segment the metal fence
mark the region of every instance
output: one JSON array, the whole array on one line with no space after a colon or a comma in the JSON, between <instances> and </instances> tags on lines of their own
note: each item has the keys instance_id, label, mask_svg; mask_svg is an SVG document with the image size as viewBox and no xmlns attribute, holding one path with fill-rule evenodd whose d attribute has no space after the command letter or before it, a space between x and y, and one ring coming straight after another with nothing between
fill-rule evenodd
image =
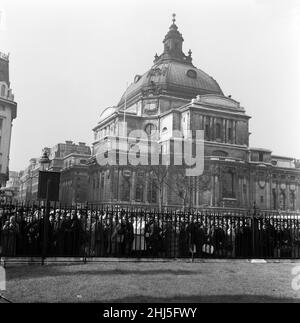
<instances>
[{"instance_id":1,"label":"metal fence","mask_svg":"<svg viewBox=\"0 0 300 323\"><path fill-rule=\"evenodd\" d=\"M59 205L13 205L0 205L0 255L7 257L21 256L52 257L113 257L196 258L300 258L300 214L283 212L253 210L219 209L195 209L183 210L164 208L160 211L154 208L150 209L135 207L125 207L118 205L86 205L82 207L63 207Z\"/></svg>"}]
</instances>

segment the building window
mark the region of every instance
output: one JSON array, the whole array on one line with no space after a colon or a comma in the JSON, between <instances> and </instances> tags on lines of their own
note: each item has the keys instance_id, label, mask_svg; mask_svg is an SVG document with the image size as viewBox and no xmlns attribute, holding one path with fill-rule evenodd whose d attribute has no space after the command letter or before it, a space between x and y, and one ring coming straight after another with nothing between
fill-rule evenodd
<instances>
[{"instance_id":1,"label":"building window","mask_svg":"<svg viewBox=\"0 0 300 323\"><path fill-rule=\"evenodd\" d=\"M209 131L209 126L207 123L205 126L205 136L208 140L209 138L209 134L210 136Z\"/></svg>"},{"instance_id":2,"label":"building window","mask_svg":"<svg viewBox=\"0 0 300 323\"><path fill-rule=\"evenodd\" d=\"M260 203L263 203L264 201L264 196L260 196Z\"/></svg>"},{"instance_id":3,"label":"building window","mask_svg":"<svg viewBox=\"0 0 300 323\"><path fill-rule=\"evenodd\" d=\"M231 141L232 139L232 128L230 128L232 127L228 128L228 140Z\"/></svg>"},{"instance_id":4,"label":"building window","mask_svg":"<svg viewBox=\"0 0 300 323\"><path fill-rule=\"evenodd\" d=\"M221 139L221 126L218 122L216 125L216 137L217 139Z\"/></svg>"},{"instance_id":5,"label":"building window","mask_svg":"<svg viewBox=\"0 0 300 323\"><path fill-rule=\"evenodd\" d=\"M148 202L151 203L156 203L157 201L157 188L156 181L154 179L150 179L148 190Z\"/></svg>"},{"instance_id":6,"label":"building window","mask_svg":"<svg viewBox=\"0 0 300 323\"><path fill-rule=\"evenodd\" d=\"M277 200L276 189L272 189L272 203L273 201L272 205L273 204L272 206L274 210L277 209Z\"/></svg>"},{"instance_id":7,"label":"building window","mask_svg":"<svg viewBox=\"0 0 300 323\"><path fill-rule=\"evenodd\" d=\"M4 97L5 95L6 90L6 86L3 84L1 87L1 96Z\"/></svg>"},{"instance_id":8,"label":"building window","mask_svg":"<svg viewBox=\"0 0 300 323\"><path fill-rule=\"evenodd\" d=\"M263 162L263 152L259 152L259 161L262 162Z\"/></svg>"},{"instance_id":9,"label":"building window","mask_svg":"<svg viewBox=\"0 0 300 323\"><path fill-rule=\"evenodd\" d=\"M121 188L121 199L124 201L129 201L130 199L130 182L129 178L124 178L123 181Z\"/></svg>"},{"instance_id":10,"label":"building window","mask_svg":"<svg viewBox=\"0 0 300 323\"><path fill-rule=\"evenodd\" d=\"M289 208L293 211L295 211L295 194L294 192L290 192L290 206Z\"/></svg>"},{"instance_id":11,"label":"building window","mask_svg":"<svg viewBox=\"0 0 300 323\"><path fill-rule=\"evenodd\" d=\"M284 192L281 192L280 195L279 205L281 210L285 210L286 206L286 197Z\"/></svg>"},{"instance_id":12,"label":"building window","mask_svg":"<svg viewBox=\"0 0 300 323\"><path fill-rule=\"evenodd\" d=\"M104 185L105 177L104 173L101 173L101 188L104 189Z\"/></svg>"},{"instance_id":13,"label":"building window","mask_svg":"<svg viewBox=\"0 0 300 323\"><path fill-rule=\"evenodd\" d=\"M150 135L151 137L151 133L155 131L157 129L156 125L155 125L151 123L150 123L145 126L145 131L149 137Z\"/></svg>"},{"instance_id":14,"label":"building window","mask_svg":"<svg viewBox=\"0 0 300 323\"><path fill-rule=\"evenodd\" d=\"M191 70L191 69L187 71L187 76L191 78L196 79L197 77L197 72L195 70Z\"/></svg>"},{"instance_id":15,"label":"building window","mask_svg":"<svg viewBox=\"0 0 300 323\"><path fill-rule=\"evenodd\" d=\"M223 187L222 192L223 190L223 197L226 198L235 198L234 183L234 173L231 171L225 172L222 185Z\"/></svg>"},{"instance_id":16,"label":"building window","mask_svg":"<svg viewBox=\"0 0 300 323\"><path fill-rule=\"evenodd\" d=\"M144 188L142 184L138 184L136 187L136 201L143 201L143 194Z\"/></svg>"}]
</instances>

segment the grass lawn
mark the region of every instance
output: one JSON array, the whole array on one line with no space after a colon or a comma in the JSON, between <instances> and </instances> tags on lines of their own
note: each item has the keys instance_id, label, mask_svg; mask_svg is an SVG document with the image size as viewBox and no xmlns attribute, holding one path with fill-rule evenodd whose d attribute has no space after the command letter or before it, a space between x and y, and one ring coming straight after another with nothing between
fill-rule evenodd
<instances>
[{"instance_id":1,"label":"grass lawn","mask_svg":"<svg viewBox=\"0 0 300 323\"><path fill-rule=\"evenodd\" d=\"M291 273L292 268L300 263L278 263L256 264L243 261L200 263L177 262L151 262L147 263L125 262L116 262L64 265L8 265L6 269L7 281L6 291L1 294L14 302L150 302L266 302L284 302L289 301L300 302L300 291L294 291L291 286L293 277Z\"/></svg>"}]
</instances>

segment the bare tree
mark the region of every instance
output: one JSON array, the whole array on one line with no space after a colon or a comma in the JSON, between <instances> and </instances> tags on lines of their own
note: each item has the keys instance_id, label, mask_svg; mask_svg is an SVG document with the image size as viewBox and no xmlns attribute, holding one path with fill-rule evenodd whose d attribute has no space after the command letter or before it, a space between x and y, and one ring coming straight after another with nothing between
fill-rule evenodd
<instances>
[{"instance_id":1,"label":"bare tree","mask_svg":"<svg viewBox=\"0 0 300 323\"><path fill-rule=\"evenodd\" d=\"M169 171L168 170L168 166L162 165L158 165L154 166L150 166L150 178L154 179L155 187L158 193L158 201L159 211L163 210L162 209L164 196L163 195L164 189L164 185L168 183L168 175Z\"/></svg>"}]
</instances>

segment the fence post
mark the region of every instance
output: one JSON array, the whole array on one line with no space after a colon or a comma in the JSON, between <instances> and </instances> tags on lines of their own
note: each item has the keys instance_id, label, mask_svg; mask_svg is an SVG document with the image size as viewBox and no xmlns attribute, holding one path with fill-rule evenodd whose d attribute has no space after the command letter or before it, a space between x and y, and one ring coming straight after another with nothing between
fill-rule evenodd
<instances>
[{"instance_id":1,"label":"fence post","mask_svg":"<svg viewBox=\"0 0 300 323\"><path fill-rule=\"evenodd\" d=\"M44 218L44 225L43 232L44 234L43 239L43 243L42 260L42 265L44 265L44 261L47 256L48 248L48 243L49 225L49 220L50 206L50 202L48 199L46 202Z\"/></svg>"},{"instance_id":2,"label":"fence post","mask_svg":"<svg viewBox=\"0 0 300 323\"><path fill-rule=\"evenodd\" d=\"M256 204L256 203L254 200L253 206L252 223L252 258L254 258L256 254L256 246L255 242L256 234L255 235L256 222L255 217L257 213Z\"/></svg>"},{"instance_id":3,"label":"fence post","mask_svg":"<svg viewBox=\"0 0 300 323\"><path fill-rule=\"evenodd\" d=\"M51 179L49 179L47 180L46 199L45 212L44 216L43 231L44 234L43 239L42 261L42 265L44 265L44 261L47 256L48 248L48 243L49 225L50 201L49 197L51 184Z\"/></svg>"}]
</instances>

